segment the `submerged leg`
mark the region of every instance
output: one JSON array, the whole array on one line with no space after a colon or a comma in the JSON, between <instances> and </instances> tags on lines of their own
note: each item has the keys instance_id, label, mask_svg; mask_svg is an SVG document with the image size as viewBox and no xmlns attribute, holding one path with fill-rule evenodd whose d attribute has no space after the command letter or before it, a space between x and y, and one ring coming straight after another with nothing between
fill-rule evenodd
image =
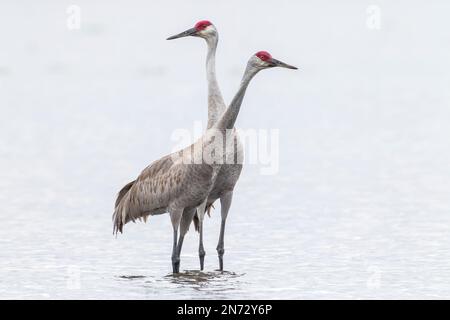
<instances>
[{"instance_id":1,"label":"submerged leg","mask_svg":"<svg viewBox=\"0 0 450 320\"><path fill-rule=\"evenodd\" d=\"M177 253L177 240L178 230L183 212L182 208L181 210L177 209L170 212L171 224L172 222L173 230L173 242L172 257L172 261L173 273L177 273L179 272L180 260L179 256Z\"/></svg>"},{"instance_id":2,"label":"submerged leg","mask_svg":"<svg viewBox=\"0 0 450 320\"><path fill-rule=\"evenodd\" d=\"M197 215L199 222L199 254L200 266L200 270L204 270L204 262L205 252L203 244L203 223L205 212L206 203L207 199L205 199L205 201L198 207L197 208Z\"/></svg>"},{"instance_id":3,"label":"submerged leg","mask_svg":"<svg viewBox=\"0 0 450 320\"><path fill-rule=\"evenodd\" d=\"M233 192L229 191L221 196L220 198L221 206L221 225L219 239L217 247L217 251L219 260L219 270L223 272L223 256L225 251L224 248L224 240L225 226L228 213L229 210L231 205Z\"/></svg>"}]
</instances>

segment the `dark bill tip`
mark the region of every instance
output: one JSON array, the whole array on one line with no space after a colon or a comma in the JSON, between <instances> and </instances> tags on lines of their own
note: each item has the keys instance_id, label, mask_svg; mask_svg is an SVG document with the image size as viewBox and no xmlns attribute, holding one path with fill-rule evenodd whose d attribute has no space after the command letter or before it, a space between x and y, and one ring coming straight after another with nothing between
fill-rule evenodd
<instances>
[{"instance_id":1,"label":"dark bill tip","mask_svg":"<svg viewBox=\"0 0 450 320\"><path fill-rule=\"evenodd\" d=\"M297 70L298 68L294 66L290 65L276 59L272 59L273 66L276 67L281 67L291 69Z\"/></svg>"},{"instance_id":2,"label":"dark bill tip","mask_svg":"<svg viewBox=\"0 0 450 320\"><path fill-rule=\"evenodd\" d=\"M183 32L173 36L167 38L166 40L171 40L180 38L190 36L194 36L197 31L194 27Z\"/></svg>"}]
</instances>

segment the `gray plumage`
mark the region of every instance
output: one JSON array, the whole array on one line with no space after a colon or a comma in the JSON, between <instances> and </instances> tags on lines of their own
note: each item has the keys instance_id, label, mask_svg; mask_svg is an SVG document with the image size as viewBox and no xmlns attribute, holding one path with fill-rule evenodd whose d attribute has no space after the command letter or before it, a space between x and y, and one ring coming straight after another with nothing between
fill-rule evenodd
<instances>
[{"instance_id":1,"label":"gray plumage","mask_svg":"<svg viewBox=\"0 0 450 320\"><path fill-rule=\"evenodd\" d=\"M212 128L207 130L201 138L194 144L180 151L164 157L154 162L141 172L137 179L123 187L117 197L113 220L114 224L113 233L123 232L123 227L126 223L140 219L145 219L149 216L169 212L174 232L172 258L173 272L178 273L179 269L181 248L185 234L192 219L196 208L204 213L207 198L211 190L224 159L214 152L210 156L212 161L208 164L204 161L197 165L195 159L204 159L203 151L218 149L214 146L216 142L215 135L219 132L223 137L229 127L229 123L234 122L238 114L242 99L235 99L227 110L232 109L231 111L223 113L223 117L228 115L227 119L220 119ZM180 224L181 228L180 238L177 240ZM237 93L241 96L246 92L241 90Z\"/></svg>"},{"instance_id":2,"label":"gray plumage","mask_svg":"<svg viewBox=\"0 0 450 320\"><path fill-rule=\"evenodd\" d=\"M223 145L218 143L217 134L222 138L233 133L233 128L239 112L248 84L256 73L263 69L273 67L272 63L262 60L256 56L252 56L248 64L240 87L231 103L212 126L208 128L201 138L189 147L164 157L154 162L142 171L137 179L127 184L119 191L113 215L113 233L122 232L124 224L139 219L145 219L149 216L169 212L173 228L172 268L174 273L179 272L180 256L183 240L196 211L199 218L202 221L210 194L214 189L216 180L225 160L226 155L221 155L213 150L218 150ZM222 206L228 211L231 200L230 193L225 199L221 198ZM202 225L200 221L200 243L199 254L204 253L202 242ZM195 159L207 159L213 160L208 162L204 161L198 163ZM213 151L206 158L205 150ZM224 225L221 229L221 235L223 235ZM178 240L178 232L179 228L181 232ZM225 205L222 201L228 201Z\"/></svg>"},{"instance_id":3,"label":"gray plumage","mask_svg":"<svg viewBox=\"0 0 450 320\"><path fill-rule=\"evenodd\" d=\"M231 164L226 163L221 166L214 184L208 196L206 207L206 211L210 214L213 203L220 198L221 204L221 225L218 243L216 248L219 260L219 270L223 271L224 239L225 227L227 218L231 204L235 186L240 176L242 169L242 162L244 154L243 147L238 134L235 128L233 128L232 135L228 138L233 140L233 148L226 148L226 159L234 159ZM209 94L208 105L217 106L208 109L215 110L222 115L225 109L225 104L223 98L219 89L214 86L209 86ZM197 213L194 217L193 222L196 230L200 233L203 231L203 219L201 211L197 211ZM199 243L199 249L200 269L204 270L204 256L203 243ZM219 114L216 115L208 113L208 127L214 125L219 118ZM208 70L210 78L216 79L215 67ZM209 64L215 64L215 59L211 62ZM200 239L203 240L203 235L200 235Z\"/></svg>"},{"instance_id":4,"label":"gray plumage","mask_svg":"<svg viewBox=\"0 0 450 320\"><path fill-rule=\"evenodd\" d=\"M220 199L222 204L221 213L222 226L219 236L219 242L217 248L219 259L219 269L223 271L224 233L225 225L231 203L234 188L242 171L243 147L238 134L234 128L232 133L228 138L233 141L233 148L227 148L226 158L235 160L231 163L223 164L219 171L215 182L208 196L205 210L209 216L215 200ZM226 108L225 103L218 84L216 76L215 57L219 38L217 30L214 25L210 24L203 32L193 34L187 31L169 39L175 39L189 35L203 38L206 42L207 46L206 70L208 89L208 118L207 129L211 128L216 124ZM199 247L200 269L203 270L205 252L203 246L203 224L204 214L203 210L198 210L194 216L193 221L196 231L200 232L199 239Z\"/></svg>"},{"instance_id":5,"label":"gray plumage","mask_svg":"<svg viewBox=\"0 0 450 320\"><path fill-rule=\"evenodd\" d=\"M115 210L113 215L114 225L113 233L123 232L123 226L130 221L134 222L139 219L145 219L149 216L168 212L172 208L185 208L188 210L196 207L200 205L207 195L212 183L213 166L205 164L184 164L186 156L189 152L191 146L183 150L164 157L154 162L142 171L138 178L124 186L119 193L116 202Z\"/></svg>"}]
</instances>

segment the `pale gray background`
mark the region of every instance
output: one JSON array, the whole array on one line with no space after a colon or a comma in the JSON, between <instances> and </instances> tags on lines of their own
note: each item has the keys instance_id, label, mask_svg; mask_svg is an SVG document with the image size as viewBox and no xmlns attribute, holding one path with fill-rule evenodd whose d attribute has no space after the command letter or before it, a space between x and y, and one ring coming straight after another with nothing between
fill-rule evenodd
<instances>
[{"instance_id":1,"label":"pale gray background","mask_svg":"<svg viewBox=\"0 0 450 320\"><path fill-rule=\"evenodd\" d=\"M171 298L450 298L450 183L449 112L450 2L443 1L105 1L0 1L0 298ZM217 58L219 80L227 102L237 88L247 58L257 50L267 50L277 58L300 67L300 71L268 70L258 75L250 86L237 125L243 128L280 129L280 174L261 177L258 165L246 166L236 190L226 233L225 275L218 275L215 248L218 234L219 216L217 209L205 223L206 273L174 278L170 276L171 227L167 215L151 218L147 224L126 225L125 234L114 239L110 221L116 192L150 162L172 150L171 134L175 128L191 128L195 120L206 121L205 44L200 38L165 42L166 37L191 27L199 19L213 20L221 35ZM196 234L189 232L182 256L182 269L198 270ZM66 7L75 3L82 8L82 30L72 32L66 28ZM366 28L366 7L372 4L379 5L382 15L381 31Z\"/></svg>"}]
</instances>

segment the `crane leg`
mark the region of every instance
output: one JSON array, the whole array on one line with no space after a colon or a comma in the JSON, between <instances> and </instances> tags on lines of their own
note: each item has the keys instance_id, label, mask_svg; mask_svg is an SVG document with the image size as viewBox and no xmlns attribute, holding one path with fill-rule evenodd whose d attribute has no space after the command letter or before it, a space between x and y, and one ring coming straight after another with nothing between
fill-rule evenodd
<instances>
[{"instance_id":1,"label":"crane leg","mask_svg":"<svg viewBox=\"0 0 450 320\"><path fill-rule=\"evenodd\" d=\"M173 273L177 273L179 272L180 260L179 256L177 253L177 240L178 230L182 216L183 212L183 209L175 209L177 210L172 210L170 213L171 222L173 227L173 242L172 259L172 263Z\"/></svg>"},{"instance_id":2,"label":"crane leg","mask_svg":"<svg viewBox=\"0 0 450 320\"><path fill-rule=\"evenodd\" d=\"M177 252L176 252L179 262L180 260L180 256L184 239L185 235L189 229L189 227L196 211L195 208L194 209L188 210L183 212L180 224L180 234L179 239L177 245Z\"/></svg>"},{"instance_id":3,"label":"crane leg","mask_svg":"<svg viewBox=\"0 0 450 320\"><path fill-rule=\"evenodd\" d=\"M203 222L205 213L205 209L207 200L206 198L205 201L198 207L197 208L197 214L199 221L199 254L200 266L200 270L204 270L204 258L206 253L205 252L203 244Z\"/></svg>"},{"instance_id":4,"label":"crane leg","mask_svg":"<svg viewBox=\"0 0 450 320\"><path fill-rule=\"evenodd\" d=\"M223 256L225 251L224 246L224 240L225 226L228 213L231 205L233 193L234 192L230 191L221 196L220 198L221 206L221 225L219 239L218 244L216 249L218 254L219 262L219 270L223 272Z\"/></svg>"}]
</instances>

